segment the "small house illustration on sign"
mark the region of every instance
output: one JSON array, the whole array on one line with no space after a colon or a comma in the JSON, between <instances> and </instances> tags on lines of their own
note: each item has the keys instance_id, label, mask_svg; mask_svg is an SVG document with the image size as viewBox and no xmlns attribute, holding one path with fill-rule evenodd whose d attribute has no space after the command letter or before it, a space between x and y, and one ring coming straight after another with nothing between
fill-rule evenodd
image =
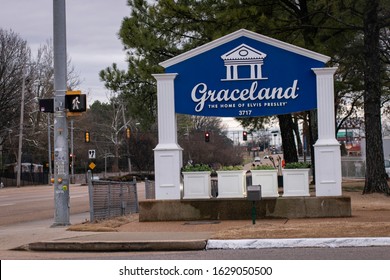
<instances>
[{"instance_id":1,"label":"small house illustration on sign","mask_svg":"<svg viewBox=\"0 0 390 280\"><path fill-rule=\"evenodd\" d=\"M224 61L224 64L226 68L226 78L220 80L223 81L248 80L256 80L269 79L262 76L262 67L264 59L267 55L245 44L241 44L241 45L222 55L221 57ZM239 72L238 68L243 67L250 67L249 77L239 77ZM247 71L244 72L247 73Z\"/></svg>"}]
</instances>

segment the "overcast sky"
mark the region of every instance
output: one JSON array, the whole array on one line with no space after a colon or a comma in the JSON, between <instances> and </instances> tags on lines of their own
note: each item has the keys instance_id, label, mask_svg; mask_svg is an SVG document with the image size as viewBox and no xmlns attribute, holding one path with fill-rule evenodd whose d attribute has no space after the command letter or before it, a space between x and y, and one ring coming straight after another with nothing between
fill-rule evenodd
<instances>
[{"instance_id":1,"label":"overcast sky","mask_svg":"<svg viewBox=\"0 0 390 280\"><path fill-rule=\"evenodd\" d=\"M117 35L123 18L130 15L130 9L127 5L127 0L66 0L67 34L67 52L82 82L79 89L85 93L90 92L88 103L98 100L106 102L108 90L106 90L98 75L99 71L109 66L114 62L118 64L120 69L126 69L125 56L121 42ZM35 56L40 45L44 45L48 40L53 38L53 0L0 0L0 27L7 30L11 29L27 41Z\"/></svg>"},{"instance_id":2,"label":"overcast sky","mask_svg":"<svg viewBox=\"0 0 390 280\"><path fill-rule=\"evenodd\" d=\"M120 69L126 69L125 54L122 43L118 38L118 34L123 18L130 15L130 9L127 5L127 0L66 0L67 34L67 52L82 82L79 89L84 93L88 93L88 105L97 100L107 103L109 92L99 80L98 72L116 62ZM7 30L11 29L27 42L36 57L39 46L44 45L48 40L53 38L53 0L0 0L0 27ZM238 123L229 118L224 118L225 123L233 129L240 129Z\"/></svg>"}]
</instances>

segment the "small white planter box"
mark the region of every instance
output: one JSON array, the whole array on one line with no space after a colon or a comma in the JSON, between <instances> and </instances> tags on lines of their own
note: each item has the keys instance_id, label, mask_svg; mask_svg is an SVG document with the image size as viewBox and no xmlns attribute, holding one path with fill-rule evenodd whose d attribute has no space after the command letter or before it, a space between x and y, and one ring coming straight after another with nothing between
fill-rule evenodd
<instances>
[{"instance_id":1,"label":"small white planter box","mask_svg":"<svg viewBox=\"0 0 390 280\"><path fill-rule=\"evenodd\" d=\"M283 196L285 197L296 196L310 196L309 189L309 173L310 169L284 169L283 172L283 186L284 192Z\"/></svg>"},{"instance_id":2,"label":"small white planter box","mask_svg":"<svg viewBox=\"0 0 390 280\"><path fill-rule=\"evenodd\" d=\"M184 190L183 199L209 199L211 196L211 182L210 171L198 171L194 172L183 172L184 182L183 186Z\"/></svg>"},{"instance_id":3,"label":"small white planter box","mask_svg":"<svg viewBox=\"0 0 390 280\"><path fill-rule=\"evenodd\" d=\"M278 172L275 168L275 170L251 170L252 176L252 185L261 185L261 196L264 197L279 197L278 186Z\"/></svg>"},{"instance_id":4,"label":"small white planter box","mask_svg":"<svg viewBox=\"0 0 390 280\"><path fill-rule=\"evenodd\" d=\"M241 198L246 197L246 170L234 170L232 171L217 171L218 179L218 198Z\"/></svg>"}]
</instances>

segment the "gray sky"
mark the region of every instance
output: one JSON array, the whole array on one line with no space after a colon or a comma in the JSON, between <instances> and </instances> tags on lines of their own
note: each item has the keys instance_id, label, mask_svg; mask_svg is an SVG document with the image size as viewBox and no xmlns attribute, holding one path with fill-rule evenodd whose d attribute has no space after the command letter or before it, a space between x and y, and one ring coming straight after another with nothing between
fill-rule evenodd
<instances>
[{"instance_id":1,"label":"gray sky","mask_svg":"<svg viewBox=\"0 0 390 280\"><path fill-rule=\"evenodd\" d=\"M130 9L127 5L127 0L66 0L67 34L67 52L82 82L79 88L74 90L80 90L84 93L88 93L88 105L97 100L107 103L109 92L99 80L98 72L116 62L120 69L126 69L125 54L122 43L118 38L118 34L123 18L130 15ZM32 51L35 57L39 46L44 45L48 40L53 38L53 0L0 0L0 27L7 30L11 29L20 35L22 39L26 40ZM224 118L224 122L232 129L240 129L238 123L229 118Z\"/></svg>"},{"instance_id":2,"label":"gray sky","mask_svg":"<svg viewBox=\"0 0 390 280\"><path fill-rule=\"evenodd\" d=\"M117 35L123 18L130 15L130 9L126 4L128 0L66 0L67 32L67 52L82 82L79 89L85 93L89 92L88 101L89 105L97 99L106 103L108 91L99 80L98 74L100 70L112 65L113 62L117 63L120 69L125 69L127 65L125 61L125 53L122 45ZM53 38L53 0L0 0L0 27L7 30L11 29L19 34L21 38L27 41L35 56L40 45L44 45L48 40Z\"/></svg>"}]
</instances>

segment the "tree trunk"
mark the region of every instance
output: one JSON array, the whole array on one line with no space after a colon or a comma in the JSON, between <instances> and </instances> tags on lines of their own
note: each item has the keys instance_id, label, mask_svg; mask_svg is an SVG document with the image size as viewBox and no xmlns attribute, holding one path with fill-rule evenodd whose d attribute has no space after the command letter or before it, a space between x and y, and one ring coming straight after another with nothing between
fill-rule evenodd
<instances>
[{"instance_id":1,"label":"tree trunk","mask_svg":"<svg viewBox=\"0 0 390 280\"><path fill-rule=\"evenodd\" d=\"M284 115L278 115L279 123L280 128L281 132L283 151L284 159L286 163L293 162L297 162L298 160L297 152L294 135L293 130L294 125L291 114L288 114Z\"/></svg>"},{"instance_id":2,"label":"tree trunk","mask_svg":"<svg viewBox=\"0 0 390 280\"><path fill-rule=\"evenodd\" d=\"M312 110L308 112L309 120L309 139L308 148L310 153L311 163L312 174L313 178L312 182L314 185L316 180L315 165L315 154L314 145L318 139L318 127L317 110Z\"/></svg>"},{"instance_id":3,"label":"tree trunk","mask_svg":"<svg viewBox=\"0 0 390 280\"><path fill-rule=\"evenodd\" d=\"M297 117L294 117L293 120L294 127L293 128L295 135L297 145L298 153L299 156L303 156L303 146L299 131L298 121Z\"/></svg>"},{"instance_id":4,"label":"tree trunk","mask_svg":"<svg viewBox=\"0 0 390 280\"><path fill-rule=\"evenodd\" d=\"M381 120L381 110L380 106L381 92L381 66L379 48L379 31L378 12L379 0L366 0L364 20L364 57L365 61L364 74L364 86L365 88L364 95L365 129L366 135L366 173L365 184L363 194L378 192L390 195L390 190L386 178L386 174L384 166L384 159Z\"/></svg>"}]
</instances>

